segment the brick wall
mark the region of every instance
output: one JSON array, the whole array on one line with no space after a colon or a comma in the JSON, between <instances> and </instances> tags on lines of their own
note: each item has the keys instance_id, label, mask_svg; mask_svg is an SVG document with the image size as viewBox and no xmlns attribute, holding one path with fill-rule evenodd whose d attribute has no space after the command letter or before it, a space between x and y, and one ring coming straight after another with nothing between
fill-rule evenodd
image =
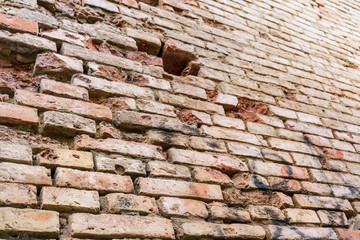
<instances>
[{"instance_id":1,"label":"brick wall","mask_svg":"<svg viewBox=\"0 0 360 240\"><path fill-rule=\"evenodd\" d=\"M360 184L360 3L354 0L82 0L0 0L0 238L99 239L360 239Z\"/></svg>"}]
</instances>

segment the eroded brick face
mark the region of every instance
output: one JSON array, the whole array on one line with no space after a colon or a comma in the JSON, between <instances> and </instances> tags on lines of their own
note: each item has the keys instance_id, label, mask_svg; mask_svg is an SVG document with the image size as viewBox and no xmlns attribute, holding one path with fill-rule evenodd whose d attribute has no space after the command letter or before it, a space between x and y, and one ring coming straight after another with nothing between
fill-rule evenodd
<instances>
[{"instance_id":1,"label":"eroded brick face","mask_svg":"<svg viewBox=\"0 0 360 240\"><path fill-rule=\"evenodd\" d=\"M229 0L8 0L0 2L0 239L124 239L199 240L226 239L311 240L360 239L360 24L360 3L355 0L341 1L307 0L265 0L251 1Z\"/></svg>"}]
</instances>

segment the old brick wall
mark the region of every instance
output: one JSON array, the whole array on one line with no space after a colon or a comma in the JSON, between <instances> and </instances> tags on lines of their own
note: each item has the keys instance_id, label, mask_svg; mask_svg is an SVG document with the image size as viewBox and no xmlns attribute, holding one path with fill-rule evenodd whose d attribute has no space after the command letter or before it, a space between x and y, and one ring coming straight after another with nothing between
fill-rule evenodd
<instances>
[{"instance_id":1,"label":"old brick wall","mask_svg":"<svg viewBox=\"0 0 360 240\"><path fill-rule=\"evenodd\" d=\"M83 0L0 0L0 238L95 239L360 239L360 2L354 0Z\"/></svg>"}]
</instances>

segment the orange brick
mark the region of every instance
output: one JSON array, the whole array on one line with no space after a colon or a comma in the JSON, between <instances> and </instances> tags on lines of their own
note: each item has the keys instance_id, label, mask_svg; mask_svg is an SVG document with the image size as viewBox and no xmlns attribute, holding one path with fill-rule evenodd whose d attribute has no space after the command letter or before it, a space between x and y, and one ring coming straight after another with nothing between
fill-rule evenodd
<instances>
[{"instance_id":1,"label":"orange brick","mask_svg":"<svg viewBox=\"0 0 360 240\"><path fill-rule=\"evenodd\" d=\"M38 23L24 19L19 18L0 13L0 28L1 28L18 32L29 33L37 35L38 33Z\"/></svg>"},{"instance_id":2,"label":"orange brick","mask_svg":"<svg viewBox=\"0 0 360 240\"><path fill-rule=\"evenodd\" d=\"M0 102L0 122L6 123L25 124L37 124L39 120L38 117L37 110L32 108L25 107L7 103L4 103Z\"/></svg>"}]
</instances>

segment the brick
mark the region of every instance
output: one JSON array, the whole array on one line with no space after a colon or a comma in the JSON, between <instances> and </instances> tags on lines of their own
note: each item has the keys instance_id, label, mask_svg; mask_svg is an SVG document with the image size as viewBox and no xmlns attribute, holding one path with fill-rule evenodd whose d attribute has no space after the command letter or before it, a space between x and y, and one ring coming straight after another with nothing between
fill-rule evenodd
<instances>
[{"instance_id":1,"label":"brick","mask_svg":"<svg viewBox=\"0 0 360 240\"><path fill-rule=\"evenodd\" d=\"M87 5L91 5L89 6L101 8L107 11L112 12L119 13L119 10L116 4L113 3L105 0L96 1L94 0L85 0L85 2L83 2Z\"/></svg>"},{"instance_id":2,"label":"brick","mask_svg":"<svg viewBox=\"0 0 360 240\"><path fill-rule=\"evenodd\" d=\"M94 152L94 158L97 172L98 171L121 174L140 176L145 176L146 174L146 165L140 160L133 159L131 158L116 154L109 154L96 152L95 154Z\"/></svg>"},{"instance_id":3,"label":"brick","mask_svg":"<svg viewBox=\"0 0 360 240\"><path fill-rule=\"evenodd\" d=\"M292 223L306 223L319 224L320 222L320 220L317 215L315 211L311 210L301 209L291 208L287 208L289 209L284 209L284 213L291 224Z\"/></svg>"},{"instance_id":4,"label":"brick","mask_svg":"<svg viewBox=\"0 0 360 240\"><path fill-rule=\"evenodd\" d=\"M3 182L21 183L39 185L39 186L52 185L50 170L44 167L40 166L32 166L12 163L2 162L0 164L0 181Z\"/></svg>"},{"instance_id":5,"label":"brick","mask_svg":"<svg viewBox=\"0 0 360 240\"><path fill-rule=\"evenodd\" d=\"M147 135L148 141L152 144L159 145L165 147L173 146L178 147L185 147L189 146L189 137L180 133L172 132L157 130L148 130Z\"/></svg>"},{"instance_id":6,"label":"brick","mask_svg":"<svg viewBox=\"0 0 360 240\"><path fill-rule=\"evenodd\" d=\"M159 197L161 198L157 201L159 208L160 212L163 216L170 217L192 217L207 218L208 216L208 211L204 202L196 200L190 199L183 199L171 197Z\"/></svg>"},{"instance_id":7,"label":"brick","mask_svg":"<svg viewBox=\"0 0 360 240\"><path fill-rule=\"evenodd\" d=\"M37 208L37 191L36 187L32 185L28 185L13 183L0 183L0 206L23 207Z\"/></svg>"},{"instance_id":8,"label":"brick","mask_svg":"<svg viewBox=\"0 0 360 240\"><path fill-rule=\"evenodd\" d=\"M139 196L131 194L115 193L111 193L104 196L101 200L102 210L106 213L110 213L115 214L125 212L138 212L141 214L149 214L153 213L158 214L158 208L154 198L143 196Z\"/></svg>"},{"instance_id":9,"label":"brick","mask_svg":"<svg viewBox=\"0 0 360 240\"><path fill-rule=\"evenodd\" d=\"M49 167L55 167L57 166L74 168L78 169L91 170L94 168L93 157L92 153L88 152L79 151L64 149L46 149L37 155L37 163L42 166Z\"/></svg>"},{"instance_id":10,"label":"brick","mask_svg":"<svg viewBox=\"0 0 360 240\"><path fill-rule=\"evenodd\" d=\"M180 83L178 82L172 82L172 88L174 92L175 93L187 95L191 97L197 98L205 100L207 99L207 95L204 89L197 87Z\"/></svg>"},{"instance_id":11,"label":"brick","mask_svg":"<svg viewBox=\"0 0 360 240\"><path fill-rule=\"evenodd\" d=\"M168 177L182 179L189 179L191 178L191 174L189 168L185 166L177 165L162 161L150 161L147 166L147 171L150 172L150 176L153 177Z\"/></svg>"},{"instance_id":12,"label":"brick","mask_svg":"<svg viewBox=\"0 0 360 240\"><path fill-rule=\"evenodd\" d=\"M35 22L24 19L19 18L1 13L0 16L0 28L5 29L13 31L18 32L28 33L36 35L38 34L38 24Z\"/></svg>"},{"instance_id":13,"label":"brick","mask_svg":"<svg viewBox=\"0 0 360 240\"><path fill-rule=\"evenodd\" d=\"M194 137L190 137L190 146L195 149L197 150L206 151L223 152L227 152L227 150L224 142L209 138L196 137L192 136Z\"/></svg>"},{"instance_id":14,"label":"brick","mask_svg":"<svg viewBox=\"0 0 360 240\"><path fill-rule=\"evenodd\" d=\"M301 190L301 183L295 180L286 179L274 177L269 177L268 179L271 189L280 191L289 192L297 192Z\"/></svg>"},{"instance_id":15,"label":"brick","mask_svg":"<svg viewBox=\"0 0 360 240\"><path fill-rule=\"evenodd\" d=\"M259 147L251 145L238 143L234 142L227 142L226 144L228 148L230 153L235 155L244 156L254 157L261 158L262 156L261 152Z\"/></svg>"},{"instance_id":16,"label":"brick","mask_svg":"<svg viewBox=\"0 0 360 240\"><path fill-rule=\"evenodd\" d=\"M132 110L136 110L136 103L134 99L125 97L116 97L112 98L107 98L98 100L96 103L110 108L110 109L113 113L118 111L131 109Z\"/></svg>"},{"instance_id":17,"label":"brick","mask_svg":"<svg viewBox=\"0 0 360 240\"><path fill-rule=\"evenodd\" d=\"M331 148L332 146L329 140L326 138L314 135L305 134L304 136L307 142L308 142L317 146L325 147L329 147Z\"/></svg>"},{"instance_id":18,"label":"brick","mask_svg":"<svg viewBox=\"0 0 360 240\"><path fill-rule=\"evenodd\" d=\"M12 104L3 102L0 102L0 122L4 123L19 124L27 124L34 125L38 124L39 121L37 111L36 109Z\"/></svg>"},{"instance_id":19,"label":"brick","mask_svg":"<svg viewBox=\"0 0 360 240\"><path fill-rule=\"evenodd\" d=\"M273 127L265 125L266 124L262 124L251 122L247 122L246 125L249 132L256 134L268 136L275 136L277 135L275 130Z\"/></svg>"},{"instance_id":20,"label":"brick","mask_svg":"<svg viewBox=\"0 0 360 240\"><path fill-rule=\"evenodd\" d=\"M68 113L64 113L53 111L45 111L41 116L41 120L39 130L39 132L48 135L62 135L66 137L73 137L79 134L84 134L95 135L96 131L96 123L94 120L85 118L74 114Z\"/></svg>"},{"instance_id":21,"label":"brick","mask_svg":"<svg viewBox=\"0 0 360 240\"><path fill-rule=\"evenodd\" d=\"M315 124L322 125L322 123L319 117L312 115L304 113L298 112L296 113L301 123L302 122L313 123Z\"/></svg>"},{"instance_id":22,"label":"brick","mask_svg":"<svg viewBox=\"0 0 360 240\"><path fill-rule=\"evenodd\" d=\"M81 212L98 213L100 209L99 195L97 191L87 191L68 188L46 187L41 188L40 198L41 208L43 209L64 212Z\"/></svg>"},{"instance_id":23,"label":"brick","mask_svg":"<svg viewBox=\"0 0 360 240\"><path fill-rule=\"evenodd\" d=\"M264 158L267 159L279 162L291 164L293 163L293 160L290 154L286 152L272 150L270 149L262 149L261 151Z\"/></svg>"},{"instance_id":24,"label":"brick","mask_svg":"<svg viewBox=\"0 0 360 240\"><path fill-rule=\"evenodd\" d=\"M149 55L145 52L137 51L139 52L127 52L126 54L126 58L139 62L144 65L151 65L163 67L163 63L162 58L157 57L152 55Z\"/></svg>"},{"instance_id":25,"label":"brick","mask_svg":"<svg viewBox=\"0 0 360 240\"><path fill-rule=\"evenodd\" d=\"M297 113L293 111L283 108L281 108L277 106L269 105L269 110L273 113L278 116L283 117L290 119L297 119Z\"/></svg>"},{"instance_id":26,"label":"brick","mask_svg":"<svg viewBox=\"0 0 360 240\"><path fill-rule=\"evenodd\" d=\"M61 97L77 99L86 101L89 100L89 95L87 90L81 87L76 86L56 81L44 78L41 80L40 87L40 92L44 94L54 95L57 96Z\"/></svg>"},{"instance_id":27,"label":"brick","mask_svg":"<svg viewBox=\"0 0 360 240\"><path fill-rule=\"evenodd\" d=\"M222 155L216 155L189 150L185 150L172 148L168 150L168 159L170 162L184 164L207 167L213 167L223 172L228 173L232 173L240 171L247 171L248 169L245 163L235 157Z\"/></svg>"},{"instance_id":28,"label":"brick","mask_svg":"<svg viewBox=\"0 0 360 240\"><path fill-rule=\"evenodd\" d=\"M360 154L359 154L348 152L341 151L333 149L325 148L324 151L325 155L330 158L335 159L342 159L353 162L357 162L360 163Z\"/></svg>"},{"instance_id":29,"label":"brick","mask_svg":"<svg viewBox=\"0 0 360 240\"><path fill-rule=\"evenodd\" d=\"M209 79L216 81L220 81L229 82L230 80L229 76L226 73L214 70L210 68L206 67L202 67L199 69L198 76L201 77Z\"/></svg>"},{"instance_id":30,"label":"brick","mask_svg":"<svg viewBox=\"0 0 360 240\"><path fill-rule=\"evenodd\" d=\"M338 172L327 171L323 170L319 170L311 169L310 172L313 178L316 182L325 183L341 184L345 185L349 183L349 179L343 174Z\"/></svg>"},{"instance_id":31,"label":"brick","mask_svg":"<svg viewBox=\"0 0 360 240\"><path fill-rule=\"evenodd\" d=\"M276 129L278 136L285 139L288 139L296 141L300 141L300 142L304 141L304 134L302 133L289 130L285 129Z\"/></svg>"},{"instance_id":32,"label":"brick","mask_svg":"<svg viewBox=\"0 0 360 240\"><path fill-rule=\"evenodd\" d=\"M224 110L222 106L207 102L195 99L190 98L185 96L171 94L166 92L159 92L159 99L161 102L183 108L187 108L196 110L203 111L210 114L225 114Z\"/></svg>"},{"instance_id":33,"label":"brick","mask_svg":"<svg viewBox=\"0 0 360 240\"><path fill-rule=\"evenodd\" d=\"M125 96L134 98L138 98L151 100L154 99L154 95L151 89L136 86L131 84L120 82L110 81L100 78L86 75L82 74L77 74L72 77L72 84L83 87L89 90L90 94L98 96Z\"/></svg>"},{"instance_id":34,"label":"brick","mask_svg":"<svg viewBox=\"0 0 360 240\"><path fill-rule=\"evenodd\" d=\"M332 145L336 149L343 150L345 151L356 152L354 148L351 143L349 143L341 141L334 139L330 139L330 141Z\"/></svg>"},{"instance_id":35,"label":"brick","mask_svg":"<svg viewBox=\"0 0 360 240\"><path fill-rule=\"evenodd\" d=\"M338 235L340 240L355 240L360 238L360 232L359 230L343 229L338 228L340 229L336 229L336 231Z\"/></svg>"},{"instance_id":36,"label":"brick","mask_svg":"<svg viewBox=\"0 0 360 240\"><path fill-rule=\"evenodd\" d=\"M6 207L0 209L0 233L12 236L16 236L23 235L33 237L44 237L49 238L54 237L54 238L58 237L60 224L59 223L59 213L52 211L39 210L31 209L18 209Z\"/></svg>"},{"instance_id":37,"label":"brick","mask_svg":"<svg viewBox=\"0 0 360 240\"><path fill-rule=\"evenodd\" d=\"M318 158L310 155L308 155L297 153L291 153L291 157L292 156L294 160L296 165L298 166L309 167L317 168L321 168L322 166Z\"/></svg>"},{"instance_id":38,"label":"brick","mask_svg":"<svg viewBox=\"0 0 360 240\"><path fill-rule=\"evenodd\" d=\"M29 50L34 53L35 52L46 51L57 52L56 43L44 38L29 34L26 33L22 34L17 33L13 34L8 32L2 31L0 31L0 42L6 44L7 47L13 47L17 48L22 47Z\"/></svg>"},{"instance_id":39,"label":"brick","mask_svg":"<svg viewBox=\"0 0 360 240\"><path fill-rule=\"evenodd\" d=\"M73 57L79 58L85 61L89 61L96 62L102 64L113 66L125 69L126 70L133 70L138 72L142 72L142 67L140 63L132 61L127 59L114 56L105 53L97 52L78 46L66 43L63 43L61 48L60 50L60 54L68 56Z\"/></svg>"},{"instance_id":40,"label":"brick","mask_svg":"<svg viewBox=\"0 0 360 240\"><path fill-rule=\"evenodd\" d=\"M156 36L147 32L144 32L140 30L131 28L126 28L126 33L127 35L135 40L137 44L138 48L139 51L143 51L156 56L159 52L161 47L161 43L160 39Z\"/></svg>"},{"instance_id":41,"label":"brick","mask_svg":"<svg viewBox=\"0 0 360 240\"><path fill-rule=\"evenodd\" d=\"M115 238L121 238L125 237L136 238L154 238L175 239L173 227L170 220L159 217L151 217L131 216L123 215L103 214L97 215L82 213L74 213L69 218L71 237L92 238L104 237Z\"/></svg>"},{"instance_id":42,"label":"brick","mask_svg":"<svg viewBox=\"0 0 360 240\"><path fill-rule=\"evenodd\" d=\"M154 196L182 197L192 198L202 200L221 200L223 199L220 186L208 184L187 182L183 181L178 181L161 179L143 178L138 178L137 181L138 188L137 189L138 193L143 195Z\"/></svg>"},{"instance_id":43,"label":"brick","mask_svg":"<svg viewBox=\"0 0 360 240\"><path fill-rule=\"evenodd\" d=\"M87 65L87 74L93 76L101 78L105 78L112 81L120 82L124 82L127 80L128 76L125 72L122 71L117 68L104 65L101 65L94 62L88 62Z\"/></svg>"},{"instance_id":44,"label":"brick","mask_svg":"<svg viewBox=\"0 0 360 240\"><path fill-rule=\"evenodd\" d=\"M164 70L169 73L172 74L176 75L180 75L182 71L186 66L189 62L195 58L194 53L194 46L181 43L181 42L170 39L165 42L162 53L162 56L164 64Z\"/></svg>"},{"instance_id":45,"label":"brick","mask_svg":"<svg viewBox=\"0 0 360 240\"><path fill-rule=\"evenodd\" d=\"M233 182L232 181L228 175L224 174L217 170L207 168L195 167L193 170L192 174L195 180L199 182L206 183L211 183L225 185L232 185Z\"/></svg>"},{"instance_id":46,"label":"brick","mask_svg":"<svg viewBox=\"0 0 360 240\"><path fill-rule=\"evenodd\" d=\"M305 133L309 133L318 135L329 138L334 138L334 137L330 129L319 127L312 125L300 122L296 122L291 120L289 120L285 122L285 124L286 128L295 131L299 131Z\"/></svg>"},{"instance_id":47,"label":"brick","mask_svg":"<svg viewBox=\"0 0 360 240\"><path fill-rule=\"evenodd\" d=\"M126 127L132 129L138 129L143 130L150 127L153 128L158 128L163 130L176 131L186 134L194 135L198 135L198 131L197 128L183 123L179 120L175 118L171 118L159 115L152 114L142 113L131 111L117 111L114 116L114 122L115 126L119 127Z\"/></svg>"},{"instance_id":48,"label":"brick","mask_svg":"<svg viewBox=\"0 0 360 240\"><path fill-rule=\"evenodd\" d=\"M269 145L274 148L277 149L288 151L292 151L309 154L312 155L319 155L313 148L313 147L301 142L286 140L275 138L270 138L269 140L268 138Z\"/></svg>"},{"instance_id":49,"label":"brick","mask_svg":"<svg viewBox=\"0 0 360 240\"><path fill-rule=\"evenodd\" d=\"M285 217L281 210L275 207L269 206L249 206L247 209L249 212L253 220L269 220L284 221L285 219Z\"/></svg>"},{"instance_id":50,"label":"brick","mask_svg":"<svg viewBox=\"0 0 360 240\"><path fill-rule=\"evenodd\" d=\"M55 185L58 187L70 187L79 189L90 190L96 190L102 192L123 192L128 193L133 191L133 184L131 178L128 176L123 176L112 174L96 172L92 172L76 170L72 169L61 168L57 168L55 175Z\"/></svg>"},{"instance_id":51,"label":"brick","mask_svg":"<svg viewBox=\"0 0 360 240\"><path fill-rule=\"evenodd\" d=\"M208 203L209 212L210 210L211 219L215 220L219 220L218 219L227 221L232 222L249 222L251 221L250 214L245 210L244 210L237 208L233 208L227 207L227 205L223 203L217 202L213 202L209 204Z\"/></svg>"},{"instance_id":52,"label":"brick","mask_svg":"<svg viewBox=\"0 0 360 240\"><path fill-rule=\"evenodd\" d=\"M77 59L65 56L54 53L41 53L43 54L38 54L36 60L35 64L34 73L38 75L43 74L47 74L57 76L61 75L61 79L63 79L67 76L69 78L74 74L83 72L83 62Z\"/></svg>"},{"instance_id":53,"label":"brick","mask_svg":"<svg viewBox=\"0 0 360 240\"><path fill-rule=\"evenodd\" d=\"M202 127L201 125L201 131L205 134L215 138L235 141L244 142L257 145L261 145L260 139L255 135L250 133L236 130L218 127L213 126L211 127L203 125Z\"/></svg>"},{"instance_id":54,"label":"brick","mask_svg":"<svg viewBox=\"0 0 360 240\"><path fill-rule=\"evenodd\" d=\"M258 175L246 173L239 173L235 174L235 176L231 177L234 183L234 187L240 189L270 189L269 183L267 181L264 177Z\"/></svg>"},{"instance_id":55,"label":"brick","mask_svg":"<svg viewBox=\"0 0 360 240\"><path fill-rule=\"evenodd\" d=\"M0 160L3 161L7 161L17 163L31 164L32 162L32 150L30 146L28 145L15 144L8 142L0 141Z\"/></svg>"},{"instance_id":56,"label":"brick","mask_svg":"<svg viewBox=\"0 0 360 240\"><path fill-rule=\"evenodd\" d=\"M297 205L301 207L301 208L318 209L339 210L347 212L352 212L353 210L352 206L348 200L344 200L339 198L327 197L308 195L295 194L293 198Z\"/></svg>"},{"instance_id":57,"label":"brick","mask_svg":"<svg viewBox=\"0 0 360 240\"><path fill-rule=\"evenodd\" d=\"M341 140L353 143L357 143L360 144L360 136L346 133L342 132L335 131L334 134L335 138Z\"/></svg>"},{"instance_id":58,"label":"brick","mask_svg":"<svg viewBox=\"0 0 360 240\"><path fill-rule=\"evenodd\" d=\"M317 213L321 221L321 225L324 226L342 226L340 227L348 226L348 221L345 214L342 212L331 211L319 210Z\"/></svg>"},{"instance_id":59,"label":"brick","mask_svg":"<svg viewBox=\"0 0 360 240\"><path fill-rule=\"evenodd\" d=\"M162 149L160 147L148 144L127 141L116 139L103 139L101 140L93 139L86 135L82 135L75 139L75 148L78 150L97 150L116 153L138 157L150 158L155 159L159 159L161 160L165 158L162 153Z\"/></svg>"},{"instance_id":60,"label":"brick","mask_svg":"<svg viewBox=\"0 0 360 240\"><path fill-rule=\"evenodd\" d=\"M354 199L360 199L360 195L359 191L352 187L349 187L337 185L331 185L330 187L334 196L337 197L341 198Z\"/></svg>"},{"instance_id":61,"label":"brick","mask_svg":"<svg viewBox=\"0 0 360 240\"><path fill-rule=\"evenodd\" d=\"M219 224L207 222L193 221L189 221L191 222L186 222L181 225L178 234L182 239L189 239L194 238L199 239L204 237L219 238L233 238L254 239L263 239L265 236L265 232L263 228L259 226L254 226L243 224Z\"/></svg>"},{"instance_id":62,"label":"brick","mask_svg":"<svg viewBox=\"0 0 360 240\"><path fill-rule=\"evenodd\" d=\"M72 32L67 31L62 29L51 29L49 30L42 30L41 32L41 36L48 38L53 41L55 41L59 46L61 42L66 42L74 44L81 46L84 46L85 41L85 37L79 34Z\"/></svg>"},{"instance_id":63,"label":"brick","mask_svg":"<svg viewBox=\"0 0 360 240\"><path fill-rule=\"evenodd\" d=\"M145 112L153 113L166 116L172 117L176 117L175 110L175 109L173 106L165 104L162 104L155 101L145 100L140 99L136 100L136 105L139 110Z\"/></svg>"},{"instance_id":64,"label":"brick","mask_svg":"<svg viewBox=\"0 0 360 240\"><path fill-rule=\"evenodd\" d=\"M44 110L57 110L80 115L86 117L92 118L98 120L112 120L112 115L110 109L106 107L96 104L75 100L57 97L43 94L35 93L30 92L22 90L17 90L15 93L15 98L17 103L23 105L29 106L37 108Z\"/></svg>"},{"instance_id":65,"label":"brick","mask_svg":"<svg viewBox=\"0 0 360 240\"><path fill-rule=\"evenodd\" d=\"M221 93L213 92L213 97L210 92L210 94L208 94L208 101L218 104L222 105L227 109L231 109L235 108L238 104L238 98L232 95L226 94Z\"/></svg>"},{"instance_id":66,"label":"brick","mask_svg":"<svg viewBox=\"0 0 360 240\"><path fill-rule=\"evenodd\" d=\"M210 115L206 113L198 111L192 110L187 110L180 112L181 111L177 111L177 115L180 120L181 121L190 124L195 124L200 125L204 124L208 125L212 125L212 123Z\"/></svg>"},{"instance_id":67,"label":"brick","mask_svg":"<svg viewBox=\"0 0 360 240\"><path fill-rule=\"evenodd\" d=\"M333 240L337 239L336 233L330 228L303 227L285 226L281 226L269 225L268 227L270 234L270 239L283 240L294 239L292 240L303 239L305 235L306 239L326 239Z\"/></svg>"},{"instance_id":68,"label":"brick","mask_svg":"<svg viewBox=\"0 0 360 240\"><path fill-rule=\"evenodd\" d=\"M130 82L135 85L142 87L149 87L157 89L166 90L170 91L171 90L171 86L169 82L169 81L158 78L156 78L152 76L143 74L133 73L131 77L131 81Z\"/></svg>"},{"instance_id":69,"label":"brick","mask_svg":"<svg viewBox=\"0 0 360 240\"><path fill-rule=\"evenodd\" d=\"M317 183L307 182L303 181L302 183L301 181L302 189L311 194L317 195L321 195L330 196L332 192L331 188L328 186L330 185Z\"/></svg>"},{"instance_id":70,"label":"brick","mask_svg":"<svg viewBox=\"0 0 360 240\"><path fill-rule=\"evenodd\" d=\"M263 162L259 160L249 160L249 165L251 169L252 172L255 173L262 175L269 176L275 176L292 178L297 179L302 179L304 180L309 179L308 173L306 169L293 166L275 163L269 162Z\"/></svg>"}]
</instances>

